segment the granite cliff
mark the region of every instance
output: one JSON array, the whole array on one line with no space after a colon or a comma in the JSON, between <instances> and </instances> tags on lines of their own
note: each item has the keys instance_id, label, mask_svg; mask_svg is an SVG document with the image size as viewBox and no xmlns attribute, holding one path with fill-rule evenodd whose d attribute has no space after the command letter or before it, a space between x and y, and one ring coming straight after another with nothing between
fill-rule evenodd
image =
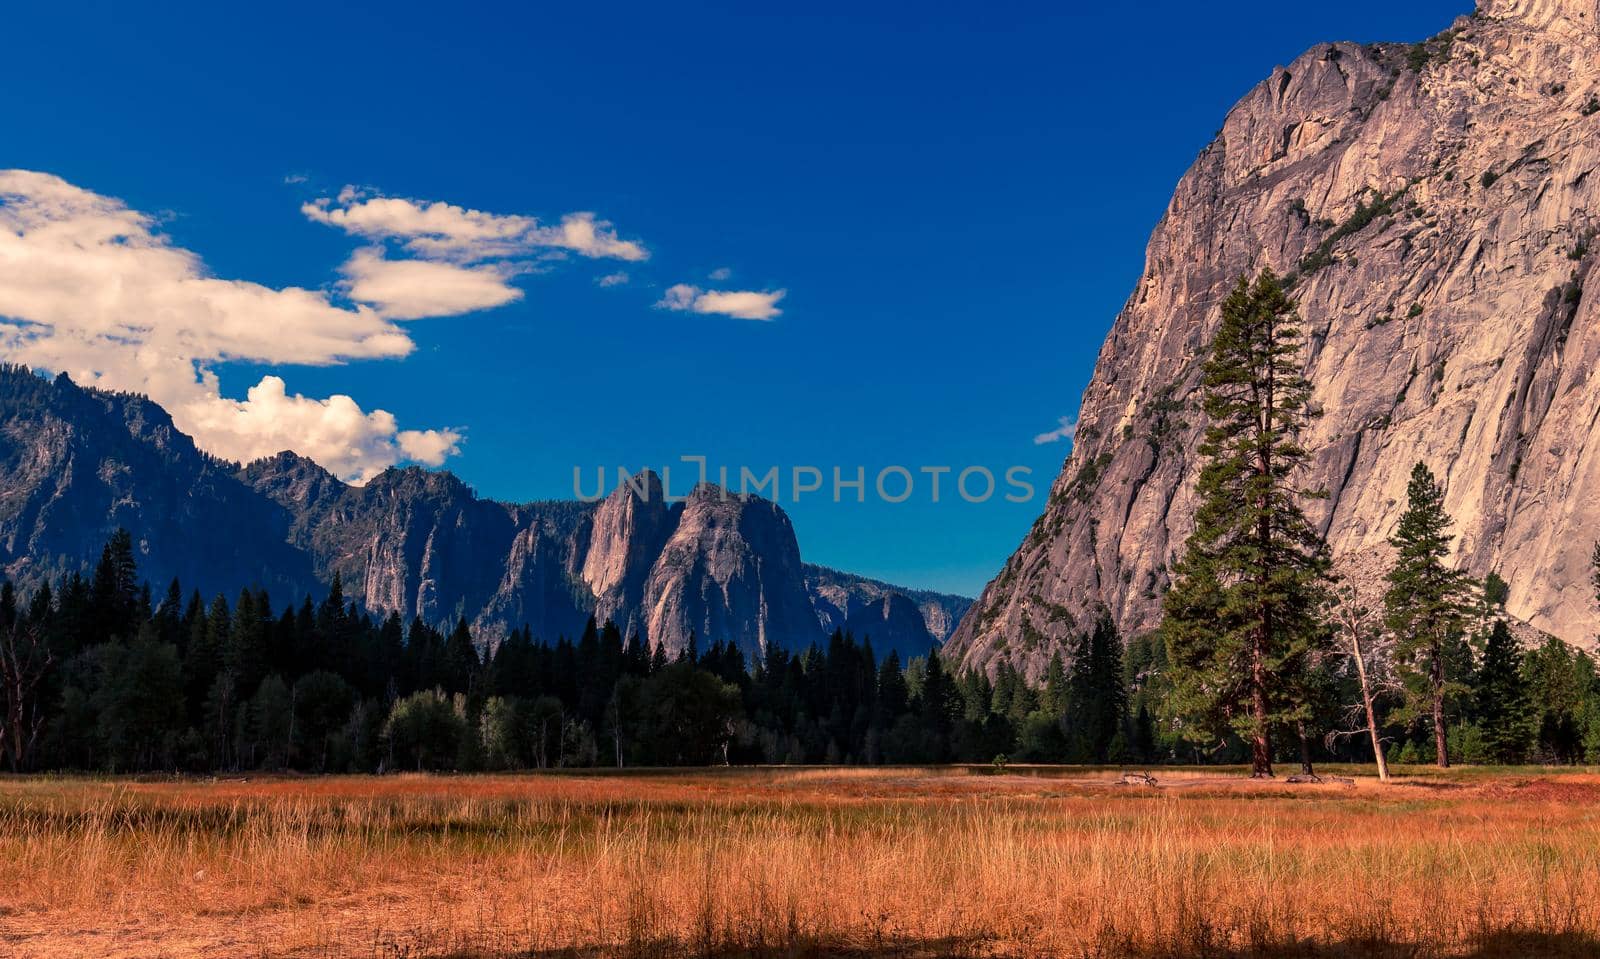
<instances>
[{"instance_id":1,"label":"granite cliff","mask_svg":"<svg viewBox=\"0 0 1600 959\"><path fill-rule=\"evenodd\" d=\"M1600 255L1600 5L1594 0L1492 0L1432 39L1415 45L1324 43L1274 71L1235 106L1178 186L1149 243L1143 275L1111 328L1081 403L1077 440L1035 525L965 617L949 645L949 654L976 668L1007 660L1037 677L1064 640L1104 605L1129 635L1154 627L1170 569L1193 525L1200 368L1227 289L1240 275L1268 267L1292 281L1307 335L1303 353L1322 416L1304 439L1316 455L1307 483L1330 494L1311 508L1343 570L1371 585L1380 573L1412 464L1425 461L1448 487L1447 507L1456 520L1456 564L1478 576L1497 570L1511 585L1508 611L1531 627L1586 645L1596 632L1586 561L1600 530L1600 291L1594 267Z\"/></svg>"}]
</instances>

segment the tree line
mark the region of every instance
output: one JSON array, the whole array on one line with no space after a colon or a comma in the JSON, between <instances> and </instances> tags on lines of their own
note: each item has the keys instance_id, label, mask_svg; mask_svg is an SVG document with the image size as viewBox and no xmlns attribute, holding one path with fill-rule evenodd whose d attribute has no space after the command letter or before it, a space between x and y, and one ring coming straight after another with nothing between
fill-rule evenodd
<instances>
[{"instance_id":1,"label":"tree line","mask_svg":"<svg viewBox=\"0 0 1600 959\"><path fill-rule=\"evenodd\" d=\"M1070 668L1058 656L1037 689L1014 670L951 675L936 651L903 664L894 652L877 658L869 638L837 632L824 644L793 653L774 644L753 664L732 643L696 641L676 654L593 619L576 639L537 640L525 627L489 645L460 620L449 632L393 614L375 618L346 596L336 576L325 599L275 610L266 592L250 589L206 601L174 581L158 601L139 576L131 536L118 530L88 577L74 572L24 598L10 581L0 585L0 677L7 707L0 728L0 756L12 770L193 771L288 769L311 771L457 770L727 763L883 763L990 762L1007 755L1040 761L1155 760L1152 713L1130 712L1120 638L1108 618L1081 637Z\"/></svg>"}]
</instances>

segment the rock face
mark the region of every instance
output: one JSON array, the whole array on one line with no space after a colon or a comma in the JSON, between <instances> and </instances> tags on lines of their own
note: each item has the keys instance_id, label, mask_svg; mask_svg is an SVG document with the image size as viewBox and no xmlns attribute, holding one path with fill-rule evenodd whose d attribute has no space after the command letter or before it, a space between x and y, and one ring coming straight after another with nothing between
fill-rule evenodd
<instances>
[{"instance_id":1,"label":"rock face","mask_svg":"<svg viewBox=\"0 0 1600 959\"><path fill-rule=\"evenodd\" d=\"M674 510L676 526L657 557L644 584L643 607L647 634L670 650L684 649L692 633L705 640L735 638L749 662L764 652L770 642L800 650L823 637L806 593L797 542L787 515L773 503L755 497L731 494L712 484L700 484Z\"/></svg>"},{"instance_id":2,"label":"rock face","mask_svg":"<svg viewBox=\"0 0 1600 959\"><path fill-rule=\"evenodd\" d=\"M819 566L807 565L804 570L810 600L824 632L830 634L837 629L848 630L859 640L870 639L878 656L894 650L903 662L914 656L925 656L930 649L946 641L972 602L969 598L920 590L911 590Z\"/></svg>"},{"instance_id":3,"label":"rock face","mask_svg":"<svg viewBox=\"0 0 1600 959\"><path fill-rule=\"evenodd\" d=\"M137 556L159 595L172 577L208 593L261 584L283 599L317 587L308 558L287 544L289 516L236 479L233 466L202 454L160 407L140 397L80 388L63 375L50 382L16 366L0 368L0 566L7 577L30 587L94 563L111 533L121 526L132 532Z\"/></svg>"},{"instance_id":4,"label":"rock face","mask_svg":"<svg viewBox=\"0 0 1600 959\"><path fill-rule=\"evenodd\" d=\"M336 574L345 592L377 615L395 612L446 627L465 617L489 643L525 624L541 638L576 637L591 614L677 652L696 634L703 642L733 641L751 658L772 642L797 651L825 638L789 519L776 504L703 485L682 502L667 503L659 477L644 473L597 503L553 502L510 504L481 499L454 475L415 468L389 470L362 487L348 486L308 459L288 452L241 467L200 453L160 407L143 398L79 388L63 377L49 382L22 368L0 367L0 569L27 587L92 565L111 532L122 526L133 534L142 573L160 589L173 577L207 595L264 585L278 604L321 593ZM928 631L914 607L893 613L894 628L908 635Z\"/></svg>"},{"instance_id":5,"label":"rock face","mask_svg":"<svg viewBox=\"0 0 1600 959\"><path fill-rule=\"evenodd\" d=\"M490 640L526 623L539 637L574 636L595 607L577 575L595 507L572 503L506 504L480 499L454 475L413 468L387 470L364 486L346 486L309 459L286 453L245 466L240 476L292 515L290 542L311 557L319 580L328 581L337 573L347 594L361 600L369 609L444 625L464 616Z\"/></svg>"},{"instance_id":6,"label":"rock face","mask_svg":"<svg viewBox=\"0 0 1600 959\"><path fill-rule=\"evenodd\" d=\"M1325 44L1276 70L1238 104L1181 182L1148 247L1145 272L1112 328L1083 399L1076 443L1036 524L963 621L949 648L972 667L1004 658L1037 677L1062 641L1103 604L1129 635L1154 627L1171 565L1192 529L1199 434L1198 377L1224 294L1240 275L1266 267L1291 278L1307 335L1304 352L1322 416L1304 439L1317 456L1305 485L1327 489L1328 499L1309 505L1341 564L1371 578L1382 565L1412 464L1425 461L1448 487L1447 507L1456 520L1456 564L1478 576L1495 569L1511 583L1510 613L1573 643L1588 643L1597 629L1587 558L1600 530L1600 289L1595 270L1600 241L1600 35L1596 0L1501 0L1417 46Z\"/></svg>"},{"instance_id":7,"label":"rock face","mask_svg":"<svg viewBox=\"0 0 1600 959\"><path fill-rule=\"evenodd\" d=\"M651 471L620 484L595 510L588 548L581 570L582 580L596 599L596 618L614 620L627 636L645 628L645 593L652 569L674 531L677 521L668 505L660 479Z\"/></svg>"}]
</instances>

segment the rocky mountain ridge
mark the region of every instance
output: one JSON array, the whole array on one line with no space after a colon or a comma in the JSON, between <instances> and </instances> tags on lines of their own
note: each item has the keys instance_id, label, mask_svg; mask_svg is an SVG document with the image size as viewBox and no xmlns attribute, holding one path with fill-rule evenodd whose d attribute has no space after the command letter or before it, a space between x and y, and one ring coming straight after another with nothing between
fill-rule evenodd
<instances>
[{"instance_id":1,"label":"rocky mountain ridge","mask_svg":"<svg viewBox=\"0 0 1600 959\"><path fill-rule=\"evenodd\" d=\"M1192 528L1201 416L1197 408L1200 367L1226 291L1239 276L1267 267L1292 280L1307 335L1304 352L1321 417L1304 439L1316 458L1305 484L1329 493L1311 508L1342 567L1371 588L1404 501L1407 471L1420 460L1441 476L1458 533L1454 562L1478 577L1497 570L1511 584L1508 612L1534 627L1582 645L1598 630L1587 578L1589 550L1600 535L1600 297L1593 295L1600 225L1600 8L1595 0L1493 0L1432 39L1415 45L1328 43L1275 70L1240 102L1180 182L1148 245L1145 271L1108 335L1082 402L1076 442L1034 527L960 624L947 652L978 668L1006 660L1037 677L1055 651L1103 605L1129 636L1154 628L1172 564Z\"/></svg>"},{"instance_id":2,"label":"rocky mountain ridge","mask_svg":"<svg viewBox=\"0 0 1600 959\"><path fill-rule=\"evenodd\" d=\"M442 470L391 469L362 486L349 486L305 457L287 452L241 467L201 453L159 406L142 397L82 388L63 377L48 381L19 366L0 369L0 570L27 586L92 565L109 534L120 525L133 534L143 575L159 587L174 577L207 595L264 585L278 603L321 592L336 573L345 592L379 615L393 611L445 626L465 617L488 642L526 624L541 638L575 637L591 614L675 651L698 639L734 641L752 659L773 642L795 651L824 640L837 622L834 607L814 606L793 528L778 505L704 484L671 504L654 474L643 474L597 503L557 501L514 504L481 499L460 479ZM905 590L833 572L840 588L872 593L901 610L892 617L861 619L879 647L927 650L929 632L919 602L942 628L963 599Z\"/></svg>"},{"instance_id":3,"label":"rocky mountain ridge","mask_svg":"<svg viewBox=\"0 0 1600 959\"><path fill-rule=\"evenodd\" d=\"M804 570L807 589L825 633L842 628L859 637L878 637L874 646L879 653L886 651L884 636L896 637L895 647L903 661L913 655L921 655L947 641L973 601L966 598L922 590L913 590L807 563Z\"/></svg>"}]
</instances>

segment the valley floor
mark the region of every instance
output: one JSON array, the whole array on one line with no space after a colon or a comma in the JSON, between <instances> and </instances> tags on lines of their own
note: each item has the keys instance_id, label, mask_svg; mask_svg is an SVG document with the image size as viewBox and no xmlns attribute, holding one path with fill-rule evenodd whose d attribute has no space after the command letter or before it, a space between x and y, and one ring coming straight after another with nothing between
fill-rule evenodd
<instances>
[{"instance_id":1,"label":"valley floor","mask_svg":"<svg viewBox=\"0 0 1600 959\"><path fill-rule=\"evenodd\" d=\"M1388 787L1348 767L1354 786L1248 782L1237 769L1156 769L1157 787L1116 785L1117 770L1013 767L1003 772L985 769L751 769L453 777L417 776L160 781L77 778L0 778L0 955L25 957L148 956L594 957L1271 956L1590 956L1600 954L1600 774L1586 770L1406 770Z\"/></svg>"}]
</instances>

